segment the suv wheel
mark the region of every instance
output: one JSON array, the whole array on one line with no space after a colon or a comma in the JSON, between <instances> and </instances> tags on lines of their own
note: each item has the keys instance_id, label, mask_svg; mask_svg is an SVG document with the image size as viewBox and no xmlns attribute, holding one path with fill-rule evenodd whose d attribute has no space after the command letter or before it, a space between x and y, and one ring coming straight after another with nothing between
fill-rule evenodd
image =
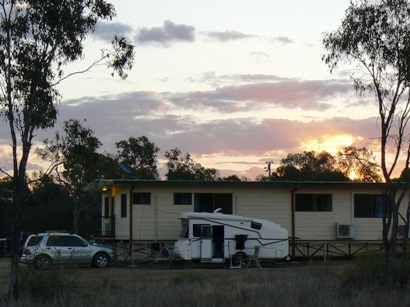
<instances>
[{"instance_id":1,"label":"suv wheel","mask_svg":"<svg viewBox=\"0 0 410 307\"><path fill-rule=\"evenodd\" d=\"M109 259L107 255L103 253L99 253L97 254L96 254L93 260L93 266L98 268L102 268L107 266L109 261Z\"/></svg>"},{"instance_id":2,"label":"suv wheel","mask_svg":"<svg viewBox=\"0 0 410 307\"><path fill-rule=\"evenodd\" d=\"M50 257L46 255L40 255L36 257L34 261L34 267L37 269L48 269L51 265L52 261Z\"/></svg>"}]
</instances>

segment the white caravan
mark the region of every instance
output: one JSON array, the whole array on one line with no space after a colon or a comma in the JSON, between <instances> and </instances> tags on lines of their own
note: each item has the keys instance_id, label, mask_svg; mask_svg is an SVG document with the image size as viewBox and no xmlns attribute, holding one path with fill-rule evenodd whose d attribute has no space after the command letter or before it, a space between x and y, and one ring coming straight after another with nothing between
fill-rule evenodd
<instances>
[{"instance_id":1,"label":"white caravan","mask_svg":"<svg viewBox=\"0 0 410 307\"><path fill-rule=\"evenodd\" d=\"M173 252L174 256L183 260L199 260L203 263L224 263L227 259L231 259L231 266L241 266L243 258L247 255L253 255L255 251L255 246L260 246L258 258L263 261L287 258L289 254L288 233L287 229L283 228L278 224L266 220L214 212L214 213L185 212L180 215L181 223L182 227L179 240L175 242Z\"/></svg>"}]
</instances>

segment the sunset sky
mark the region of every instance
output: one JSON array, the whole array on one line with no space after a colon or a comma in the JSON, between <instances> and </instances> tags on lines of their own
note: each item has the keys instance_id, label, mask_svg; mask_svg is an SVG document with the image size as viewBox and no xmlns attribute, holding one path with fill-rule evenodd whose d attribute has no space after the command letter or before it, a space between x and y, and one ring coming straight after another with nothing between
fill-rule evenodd
<instances>
[{"instance_id":1,"label":"sunset sky","mask_svg":"<svg viewBox=\"0 0 410 307\"><path fill-rule=\"evenodd\" d=\"M164 152L177 147L184 153L190 153L197 163L218 169L222 177L235 174L253 179L259 174L264 174L265 161L274 161L274 167L288 154L308 150L336 152L349 145L372 147L372 140L378 137L377 107L372 97L360 97L355 93L349 76L351 72L342 66L332 75L321 59L324 52L321 41L325 32L337 30L350 0L260 0L252 1L210 0L206 1L190 0L112 0L118 15L111 23L99 23L95 34L87 40L86 56L84 60L67 68L66 73L82 69L98 58L100 49L106 47L115 32L126 36L135 44L135 64L126 81L110 77L110 72L102 66L64 81L58 88L63 97L59 112L59 119L55 128L37 134L36 140L39 144L44 138L51 138L56 130L61 130L63 121L73 118L87 121L84 125L93 129L103 145L101 151L115 153L115 142L145 135L160 148L158 162L161 178L166 173ZM7 127L1 122L2 155L6 157L11 142ZM33 152L29 168L38 170L41 166Z\"/></svg>"}]
</instances>

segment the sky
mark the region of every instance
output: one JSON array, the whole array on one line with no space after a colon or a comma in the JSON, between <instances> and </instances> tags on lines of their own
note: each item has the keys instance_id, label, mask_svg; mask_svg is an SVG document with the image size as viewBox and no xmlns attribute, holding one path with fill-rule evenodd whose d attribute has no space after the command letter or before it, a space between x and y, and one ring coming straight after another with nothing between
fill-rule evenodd
<instances>
[{"instance_id":1,"label":"sky","mask_svg":"<svg viewBox=\"0 0 410 307\"><path fill-rule=\"evenodd\" d=\"M113 34L124 35L135 44L135 64L126 81L111 77L110 71L104 67L95 67L91 71L68 78L57 87L62 96L57 125L52 129L37 132L34 148L40 145L43 139L52 138L55 132L62 129L64 121L70 119L87 120L83 125L92 129L103 144L101 152L116 153L115 143L133 137L145 136L159 148L158 163L161 178L166 172L164 153L176 147L184 153L190 153L193 159L204 167L217 169L222 177L234 174L254 180L257 175L265 174L266 161L273 161L274 170L288 154L311 150L319 151L326 150L333 154L347 146L371 147L378 134L377 107L372 97L360 97L355 93L348 69L342 67L332 73L321 59L324 52L322 41L324 33L337 30L351 0L258 0L254 1L236 0L142 0L111 0L118 15L110 22L99 22L94 34L87 39L84 59L66 68L66 74L82 70L99 57L101 48L107 48ZM5 124L1 122L0 153L2 166L10 170L10 138ZM33 151L29 166L31 170L44 169L44 165Z\"/></svg>"}]
</instances>

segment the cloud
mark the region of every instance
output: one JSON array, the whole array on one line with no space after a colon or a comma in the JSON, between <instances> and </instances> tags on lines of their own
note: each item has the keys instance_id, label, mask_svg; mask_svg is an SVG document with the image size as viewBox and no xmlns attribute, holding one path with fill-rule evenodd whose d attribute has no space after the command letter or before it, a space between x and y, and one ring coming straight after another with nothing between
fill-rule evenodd
<instances>
[{"instance_id":1,"label":"cloud","mask_svg":"<svg viewBox=\"0 0 410 307\"><path fill-rule=\"evenodd\" d=\"M254 52L250 53L250 55L259 59L268 58L270 57L267 53L263 52Z\"/></svg>"},{"instance_id":2,"label":"cloud","mask_svg":"<svg viewBox=\"0 0 410 307\"><path fill-rule=\"evenodd\" d=\"M331 81L311 81L283 80L279 82L256 82L248 84L224 86L213 90L174 94L169 97L169 100L174 103L176 107L182 107L187 109L200 108L208 108L216 111L228 113L250 111L259 108L271 106L289 109L317 110L324 111L332 106L324 100L334 97L343 93L349 93L352 89L350 84ZM259 76L260 78L267 76Z\"/></svg>"},{"instance_id":3,"label":"cloud","mask_svg":"<svg viewBox=\"0 0 410 307\"><path fill-rule=\"evenodd\" d=\"M205 91L189 92L168 92L138 91L128 92L118 95L108 95L100 97L85 97L69 100L63 100L59 108L58 122L54 128L36 132L34 148L46 138L53 138L56 131L62 131L63 122L72 118L87 119L86 125L95 131L95 134L103 144L102 152L115 153L115 143L130 137L146 136L160 148L159 160L164 161L164 151L177 147L183 152L191 153L196 161L207 167L216 167L226 177L235 166L242 170L233 173L254 178L255 167L260 167L262 173L264 164L259 161L261 157L272 157L276 162L290 153L300 152L307 149L322 150L324 141L342 135L348 140L359 140L377 138L377 118L360 119L338 118L334 117L323 120L315 119L306 120L258 117L254 113L259 114L274 110L304 110L302 114L315 115L310 110L322 111L333 107L329 101L335 98L345 97L351 93L352 87L348 81L305 81L261 74L219 75L211 72L203 75L216 80L220 79L231 84ZM0 167L10 162L10 139L6 122L0 121ZM31 160L31 169L38 169L40 164L37 160ZM210 155L219 163L207 164L207 159ZM233 158L242 162L225 164L222 161L231 161ZM235 116L233 112L240 112L241 117ZM204 117L205 112L213 115Z\"/></svg>"},{"instance_id":4,"label":"cloud","mask_svg":"<svg viewBox=\"0 0 410 307\"><path fill-rule=\"evenodd\" d=\"M293 40L290 39L290 38L282 36L278 36L278 37L273 38L273 40L280 42L284 44L292 44L294 43Z\"/></svg>"},{"instance_id":5,"label":"cloud","mask_svg":"<svg viewBox=\"0 0 410 307\"><path fill-rule=\"evenodd\" d=\"M218 87L223 86L228 82L235 83L242 83L246 82L246 83L259 81L276 81L287 80L287 79L273 75L263 74L238 74L222 75L218 75L213 71L209 72L205 72L201 74L196 77L190 77L186 80L190 82L195 82L205 84L209 84L214 87Z\"/></svg>"},{"instance_id":6,"label":"cloud","mask_svg":"<svg viewBox=\"0 0 410 307\"><path fill-rule=\"evenodd\" d=\"M218 31L204 32L205 35L211 39L222 42L224 42L243 39L257 37L254 35L246 34L236 31L228 30L224 30L226 31Z\"/></svg>"},{"instance_id":7,"label":"cloud","mask_svg":"<svg viewBox=\"0 0 410 307\"><path fill-rule=\"evenodd\" d=\"M165 20L162 27L145 28L145 27L140 29L139 33L135 37L135 41L141 44L159 44L167 47L173 43L182 42L191 42L195 41L195 27L189 25L179 24L175 24L173 21Z\"/></svg>"},{"instance_id":8,"label":"cloud","mask_svg":"<svg viewBox=\"0 0 410 307\"><path fill-rule=\"evenodd\" d=\"M102 21L98 21L100 22L97 22L96 27L94 34L97 38L102 40L105 41L111 42L114 34L125 36L129 35L133 32L133 28L130 26L126 24L118 22L112 22L110 23Z\"/></svg>"}]
</instances>

